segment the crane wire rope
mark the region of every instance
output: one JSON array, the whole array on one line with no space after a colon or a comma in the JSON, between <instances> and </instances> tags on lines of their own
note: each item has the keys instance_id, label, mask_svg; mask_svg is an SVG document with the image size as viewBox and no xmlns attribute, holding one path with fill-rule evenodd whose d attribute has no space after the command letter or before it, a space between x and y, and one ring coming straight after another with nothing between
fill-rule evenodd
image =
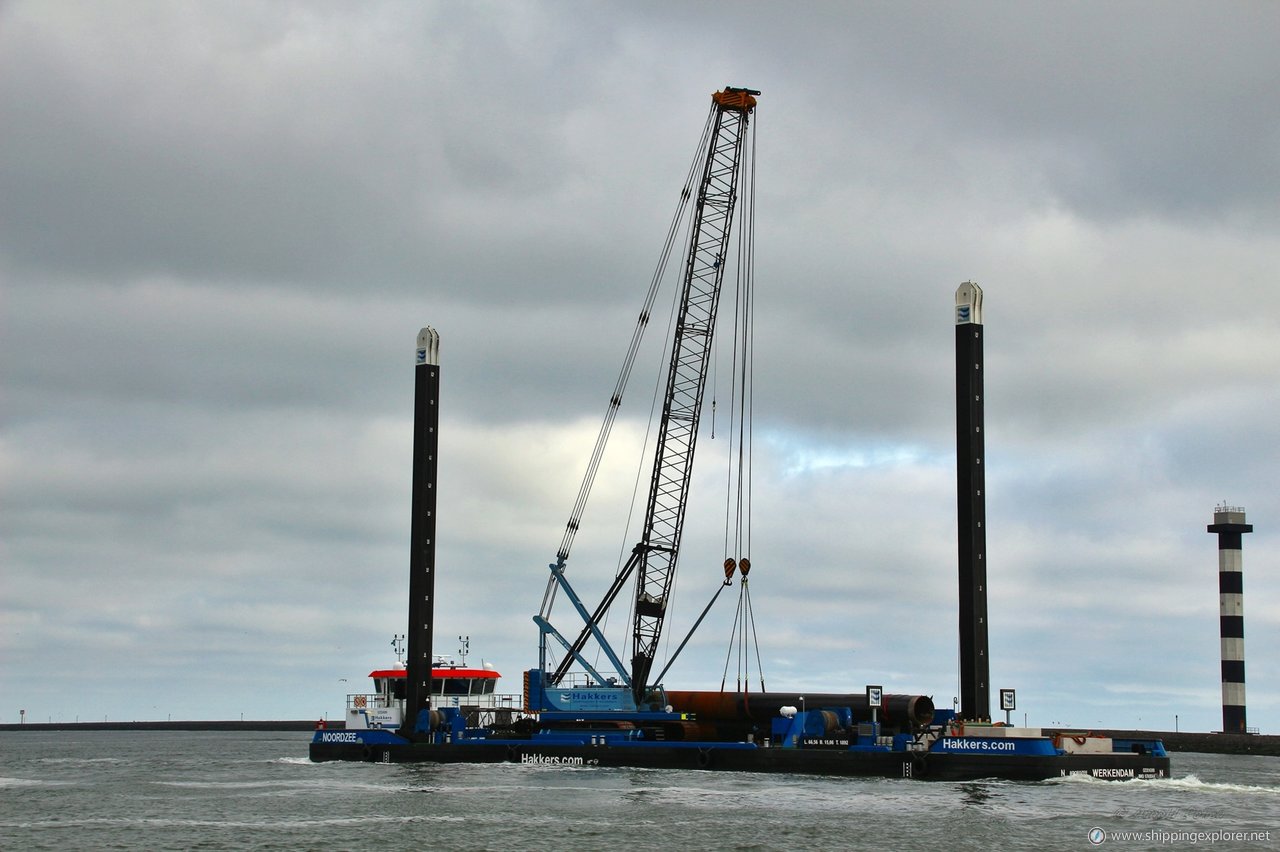
<instances>
[{"instance_id":1,"label":"crane wire rope","mask_svg":"<svg viewBox=\"0 0 1280 852\"><path fill-rule=\"evenodd\" d=\"M714 159L727 154L727 149L708 145L712 138L721 139L721 118L723 111L719 106L713 105L698 146L698 155L691 166L676 214L672 219L660 261L651 281L649 290L620 374L612 396L577 498L557 554L558 561L551 566L552 576L548 581L548 587L543 599L542 618L549 616L564 569L574 538L580 526L592 485L599 471L606 443L615 422L625 388L633 369L643 333L649 323L657 292L667 266L676 235L686 210L697 210L689 225L689 237L690 253L695 250L694 230L696 226L699 235L703 235L703 205L706 201L704 194L713 178L711 168ZM654 646L650 645L648 651L641 651L641 630L652 631L651 641L656 641L660 632L662 613L656 614L656 625L645 621L642 628L640 616L640 602L648 597L640 594L641 584L645 582L643 570L645 562L636 562L641 546L647 544L650 519L646 513L646 531L645 542L635 548L624 566L619 568L613 585L593 616L588 619L587 626L569 650L570 656L576 656L588 634L588 630L597 630L606 625L611 602L619 591L626 576L638 563L642 570L637 576L637 592L632 601L632 609L628 616L634 616L634 633L637 655L633 660L633 678L639 685L653 659ZM738 231L738 287L739 297L736 311L734 336L735 340L735 357L734 384L738 383L738 372L745 376L749 374L749 361L745 353L739 358L736 352L749 338L743 329L750 330L750 283L752 276L750 272L750 248L753 244L753 239L744 239L746 225ZM676 335L669 334L671 372L668 378L668 396L672 393L671 388L677 374L676 346L680 345L683 358L696 352L696 348L685 350L686 340L679 331ZM677 311L682 319L687 308L685 301L689 298L690 278L686 278L685 285L674 301L669 319L668 333L675 327ZM676 578L675 566L676 552L673 546L664 569L660 564L659 569L667 572L666 586L658 600L670 601ZM745 455L749 451L748 438L739 436L738 477L738 502L740 507L749 499L744 493L744 486L741 479ZM739 206L738 215L739 222L746 222L754 216L754 186L749 186L747 194L750 202ZM697 432L697 409L693 408L693 437L686 438L676 437L677 441L688 440L686 461L681 462L676 455L673 461L666 463L675 465L691 463L692 443ZM699 191L696 205L692 204L692 187L699 174L699 164L702 160L700 154L703 149L708 151L706 158L706 171L701 177L702 187ZM722 266L727 258L723 248L732 214L726 210L724 231L721 246L714 258L713 268ZM755 152L755 138L753 133L749 149L742 148L744 140L739 136L733 144L737 151L733 158L740 159L745 153L750 158ZM650 409L649 427L645 432L644 451L648 446L648 441L657 407L658 392L662 385L660 378ZM714 333L715 297L719 288L719 281L724 271L722 267L715 275L715 290L711 291L711 311L712 325L708 330L708 337ZM665 515L661 523L674 523L678 543L680 520L684 514L685 498L681 498L677 515L673 515L674 521L669 521ZM640 477L643 471L643 460L633 490L632 501L626 527L630 527L636 505L635 497L639 490ZM667 446L663 442L667 437L667 406L672 401L664 396L662 437L658 440L659 446ZM559 664L553 677L553 683L564 675L571 660L567 656ZM735 538L740 541L744 534L744 526L740 521L735 524ZM678 510L676 504L660 504L661 511L674 513ZM706 352L704 348L702 378L699 382L699 397L701 393L700 388L706 377ZM739 163L733 162L729 187L735 182ZM728 210L732 210L739 193L734 191L728 198ZM685 272L686 276L693 276L693 253L688 260L689 265ZM733 418L738 421L740 431L745 418L739 409ZM745 389L739 397L739 406L748 405ZM659 486L651 484L649 512L654 512L652 489ZM654 483L657 483L659 458L654 460ZM748 133L752 129L744 117L749 107L744 112L742 126ZM751 164L749 182L754 181L754 164ZM688 486L688 469L686 465L684 488ZM641 670L640 665L646 658L650 661ZM645 612L645 618L654 618L655 614ZM751 99L749 90L735 90L747 93L747 100ZM732 572L726 571L725 586L729 584L728 575ZM636 696L639 701L640 687L636 686ZM717 95L716 104L723 105ZM747 563L742 566L745 577ZM681 400L681 405L687 405L687 400ZM575 595L575 605L581 610ZM660 458L664 461L668 457L663 454ZM664 362L668 353L664 348ZM669 648L670 633L666 637ZM681 360L680 364L692 363ZM752 222L751 232L753 236L754 230ZM597 660L600 652L597 648ZM605 641L601 636L601 644ZM622 562L621 554L618 561Z\"/></svg>"},{"instance_id":2,"label":"crane wire rope","mask_svg":"<svg viewBox=\"0 0 1280 852\"><path fill-rule=\"evenodd\" d=\"M682 222L692 206L693 190L701 161L700 153L708 143L715 124L715 107L710 112L685 180L676 209L670 221L658 263L651 278L648 290L610 399L566 528L557 552L557 559L560 564L567 560L586 508L592 487L600 466L629 379L661 284ZM552 576L548 581L540 612L543 617L548 617L556 596L558 585Z\"/></svg>"},{"instance_id":3,"label":"crane wire rope","mask_svg":"<svg viewBox=\"0 0 1280 852\"><path fill-rule=\"evenodd\" d=\"M648 418L644 432L644 439L637 460L630 501L615 564L615 571L621 571L629 553L628 543L633 540L631 529L640 505L640 489L646 478L645 473L649 463L650 439L655 437L654 422L659 413L664 385L664 376L659 368L654 374L654 382ZM663 347L657 356L659 366L667 362L681 296L679 288L672 288L672 295ZM605 611L600 627L601 633L607 633L607 627L612 611L611 607ZM630 625L634 615L635 600L631 598L625 623ZM687 242L692 236L693 223L691 218L686 224L683 242ZM594 660L598 663L602 650L597 646Z\"/></svg>"},{"instance_id":4,"label":"crane wire rope","mask_svg":"<svg viewBox=\"0 0 1280 852\"><path fill-rule=\"evenodd\" d=\"M754 291L755 130L753 125L749 130L751 145L747 161L744 198L738 208L739 226L737 248L738 255L730 383L730 443L727 454L724 560L725 577L654 682L659 683L699 627L725 587L731 585L734 570L742 571L740 598L725 668L725 673L738 635L737 626L742 623L740 669L746 666L746 631L749 624L763 690L764 680L746 576L750 566L751 450L751 425L753 377ZM742 562L729 554L738 554ZM665 644L671 644L669 633Z\"/></svg>"},{"instance_id":5,"label":"crane wire rope","mask_svg":"<svg viewBox=\"0 0 1280 852\"><path fill-rule=\"evenodd\" d=\"M751 565L751 530L754 376L754 313L755 151L756 136L752 133L751 154L748 164L747 190L742 208L742 226L739 231L739 280L735 319L733 359L734 379L730 410L730 436L737 443L729 452L725 508L725 565L733 563L735 553L741 577L738 607L730 637L722 681L722 690L729 663L737 647L736 676L740 692L744 683L750 684L750 651L754 648L762 692L764 688L764 675L749 588L748 572Z\"/></svg>"}]
</instances>

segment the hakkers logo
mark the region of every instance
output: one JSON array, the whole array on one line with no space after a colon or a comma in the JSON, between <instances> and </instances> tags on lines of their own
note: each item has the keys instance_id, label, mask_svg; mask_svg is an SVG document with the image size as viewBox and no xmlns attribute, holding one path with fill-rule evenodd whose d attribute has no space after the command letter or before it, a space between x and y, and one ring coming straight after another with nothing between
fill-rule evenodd
<instances>
[{"instance_id":1,"label":"hakkers logo","mask_svg":"<svg viewBox=\"0 0 1280 852\"><path fill-rule=\"evenodd\" d=\"M1005 751L1012 752L1017 750L1017 742L1009 740L985 739L946 738L942 739L942 748L950 750L981 751Z\"/></svg>"},{"instance_id":2,"label":"hakkers logo","mask_svg":"<svg viewBox=\"0 0 1280 852\"><path fill-rule=\"evenodd\" d=\"M560 693L560 701L568 701L574 699L582 701L592 701L596 702L607 701L613 701L618 696L614 693L610 692L594 692L582 690L575 690L573 691Z\"/></svg>"},{"instance_id":3,"label":"hakkers logo","mask_svg":"<svg viewBox=\"0 0 1280 852\"><path fill-rule=\"evenodd\" d=\"M551 756L536 754L521 754L521 764L555 765L574 766L583 766L587 763L583 757L564 756Z\"/></svg>"}]
</instances>

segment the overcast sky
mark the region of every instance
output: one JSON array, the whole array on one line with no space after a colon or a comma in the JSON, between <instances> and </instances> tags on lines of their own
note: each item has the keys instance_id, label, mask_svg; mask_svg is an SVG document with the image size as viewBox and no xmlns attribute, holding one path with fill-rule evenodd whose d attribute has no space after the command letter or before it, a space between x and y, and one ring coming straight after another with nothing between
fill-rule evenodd
<instances>
[{"instance_id":1,"label":"overcast sky","mask_svg":"<svg viewBox=\"0 0 1280 852\"><path fill-rule=\"evenodd\" d=\"M751 591L768 689L860 692L868 682L950 703L956 692L953 292L970 278L985 290L991 687L1013 687L1030 724L1220 729L1217 540L1205 531L1219 502L1244 506L1257 529L1243 545L1249 725L1280 730L1280 287L1280 4L1270 2L892 3L80 3L16 1L0 4L0 499L0 720L298 718L336 717L371 668L387 664L406 619L414 338L428 324L443 336L437 651L453 652L459 634L519 692L521 671L538 661L532 619L711 100L724 84L757 88L755 491ZM624 526L659 356L643 357L568 571L591 606L635 539ZM678 639L719 582L724 533L722 463L700 460L670 630ZM718 688L738 589L728 591L666 681L674 688Z\"/></svg>"}]
</instances>

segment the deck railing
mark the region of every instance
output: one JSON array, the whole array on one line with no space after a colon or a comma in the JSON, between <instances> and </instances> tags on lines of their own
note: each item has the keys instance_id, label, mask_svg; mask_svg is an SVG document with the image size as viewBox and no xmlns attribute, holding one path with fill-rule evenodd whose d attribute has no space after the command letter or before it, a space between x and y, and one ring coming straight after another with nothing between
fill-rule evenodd
<instances>
[{"instance_id":1,"label":"deck railing","mask_svg":"<svg viewBox=\"0 0 1280 852\"><path fill-rule=\"evenodd\" d=\"M518 711L523 710L523 696L519 694L502 694L491 693L478 695L447 695L435 694L431 695L432 707L438 709L447 707L464 708L489 709L493 710L500 709Z\"/></svg>"},{"instance_id":2,"label":"deck railing","mask_svg":"<svg viewBox=\"0 0 1280 852\"><path fill-rule=\"evenodd\" d=\"M490 693L474 695L450 695L432 694L431 699L433 709L454 708L460 710L470 726L480 726L498 723L508 723L525 715L523 695ZM403 699L388 698L379 694L348 694L346 705L348 714L354 711L371 711L403 706Z\"/></svg>"}]
</instances>

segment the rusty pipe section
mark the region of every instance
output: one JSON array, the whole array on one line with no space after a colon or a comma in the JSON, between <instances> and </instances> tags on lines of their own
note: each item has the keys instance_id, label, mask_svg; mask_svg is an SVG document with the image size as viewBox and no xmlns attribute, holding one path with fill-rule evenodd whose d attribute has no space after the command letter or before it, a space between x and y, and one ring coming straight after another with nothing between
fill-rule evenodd
<instances>
[{"instance_id":1,"label":"rusty pipe section","mask_svg":"<svg viewBox=\"0 0 1280 852\"><path fill-rule=\"evenodd\" d=\"M870 722L871 713L865 694L797 693L754 693L667 690L667 700L676 712L695 713L697 721L720 723L748 722L767 723L779 714L783 706L812 709L850 707L854 722ZM907 727L932 724L935 708L930 696L915 695L885 694L877 718L886 724Z\"/></svg>"}]
</instances>

